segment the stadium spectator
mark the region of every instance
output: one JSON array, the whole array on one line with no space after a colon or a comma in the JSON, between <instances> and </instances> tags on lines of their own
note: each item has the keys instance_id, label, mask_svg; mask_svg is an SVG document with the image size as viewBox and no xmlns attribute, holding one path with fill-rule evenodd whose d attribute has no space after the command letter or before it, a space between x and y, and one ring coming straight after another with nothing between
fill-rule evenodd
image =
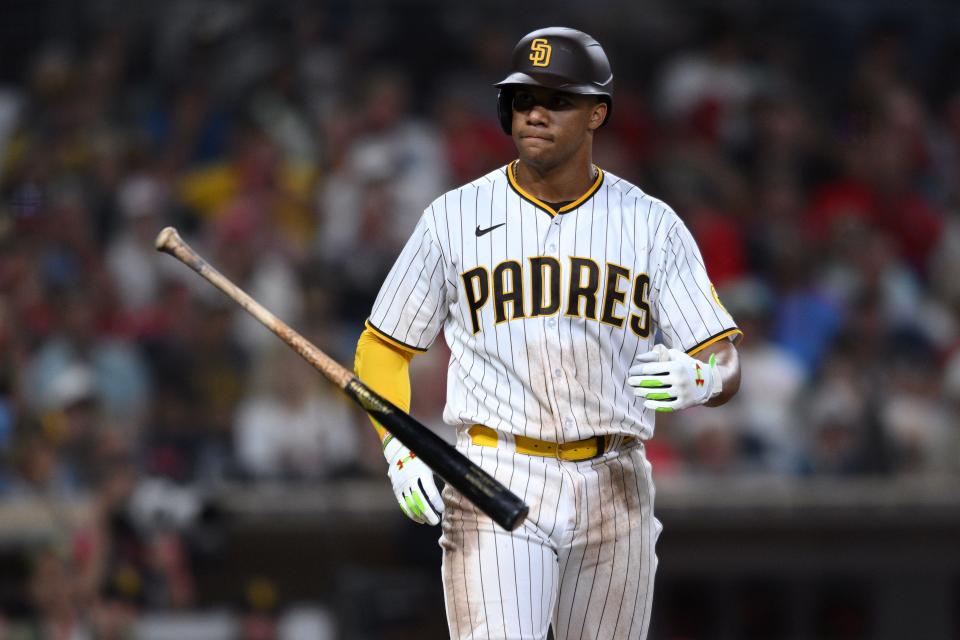
<instances>
[{"instance_id":1,"label":"stadium spectator","mask_svg":"<svg viewBox=\"0 0 960 640\"><path fill-rule=\"evenodd\" d=\"M351 422L348 403L293 351L278 343L258 370L258 378L237 410L235 429L236 456L243 472L256 480L320 480L332 478L355 469L359 445L359 434Z\"/></svg>"}]
</instances>

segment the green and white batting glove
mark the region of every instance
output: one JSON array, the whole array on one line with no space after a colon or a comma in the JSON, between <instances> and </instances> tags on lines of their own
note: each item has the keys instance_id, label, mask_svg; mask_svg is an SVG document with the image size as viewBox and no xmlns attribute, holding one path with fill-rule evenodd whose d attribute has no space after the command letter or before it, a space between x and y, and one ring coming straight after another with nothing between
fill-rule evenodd
<instances>
[{"instance_id":1,"label":"green and white batting glove","mask_svg":"<svg viewBox=\"0 0 960 640\"><path fill-rule=\"evenodd\" d=\"M388 473L394 493L401 508L408 517L418 523L433 525L439 524L443 506L442 499L434 481L433 472L403 444L389 434L385 439L383 453L389 465Z\"/></svg>"},{"instance_id":2,"label":"green and white batting glove","mask_svg":"<svg viewBox=\"0 0 960 640\"><path fill-rule=\"evenodd\" d=\"M690 407L703 404L720 393L722 389L722 379L720 373L716 368L716 358L712 354L708 364L688 355L684 352L657 344L652 350L638 356L629 370L627 382L632 388L635 395L645 399L644 408L662 412L678 411Z\"/></svg>"}]
</instances>

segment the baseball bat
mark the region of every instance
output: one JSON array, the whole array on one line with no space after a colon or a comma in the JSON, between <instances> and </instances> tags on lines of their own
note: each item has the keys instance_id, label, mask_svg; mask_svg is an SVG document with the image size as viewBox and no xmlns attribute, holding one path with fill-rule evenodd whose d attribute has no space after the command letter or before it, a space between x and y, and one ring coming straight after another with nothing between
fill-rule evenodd
<instances>
[{"instance_id":1,"label":"baseball bat","mask_svg":"<svg viewBox=\"0 0 960 640\"><path fill-rule=\"evenodd\" d=\"M528 506L517 496L454 448L407 413L394 405L369 388L350 371L338 363L274 315L213 267L190 247L173 227L166 227L157 236L155 243L156 250L170 254L185 264L237 303L298 353L405 445L435 473L456 489L504 529L511 531L520 525L528 513Z\"/></svg>"}]
</instances>

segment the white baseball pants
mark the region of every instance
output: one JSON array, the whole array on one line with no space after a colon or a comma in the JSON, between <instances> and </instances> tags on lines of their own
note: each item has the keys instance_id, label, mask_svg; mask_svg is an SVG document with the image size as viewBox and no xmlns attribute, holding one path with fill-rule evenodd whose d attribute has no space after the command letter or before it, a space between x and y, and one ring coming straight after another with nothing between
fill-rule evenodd
<instances>
[{"instance_id":1,"label":"white baseball pants","mask_svg":"<svg viewBox=\"0 0 960 640\"><path fill-rule=\"evenodd\" d=\"M512 533L502 529L448 485L442 493L445 505L440 542L443 551L442 572L450 637L465 640L546 640L548 627L552 624L555 640L592 639L645 639L650 618L656 564L655 544L662 527L653 514L654 489L642 442L636 441L590 460L576 462L519 454L511 450L508 435L497 448L474 445L467 434L460 432L457 448L527 502L531 509L527 520Z\"/></svg>"}]
</instances>

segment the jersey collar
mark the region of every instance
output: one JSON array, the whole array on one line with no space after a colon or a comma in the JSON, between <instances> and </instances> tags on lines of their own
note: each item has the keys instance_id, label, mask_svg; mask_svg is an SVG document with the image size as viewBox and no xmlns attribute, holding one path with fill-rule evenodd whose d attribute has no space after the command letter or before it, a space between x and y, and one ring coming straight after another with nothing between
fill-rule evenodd
<instances>
[{"instance_id":1,"label":"jersey collar","mask_svg":"<svg viewBox=\"0 0 960 640\"><path fill-rule=\"evenodd\" d=\"M552 217L569 211L578 207L595 194L604 180L604 172L594 164L594 167L597 171L597 176L593 184L589 187L587 191L578 198L558 209L555 209L545 202L535 197L524 190L517 181L515 175L515 170L518 160L515 160L507 166L507 175L510 186L524 199L545 211Z\"/></svg>"}]
</instances>

